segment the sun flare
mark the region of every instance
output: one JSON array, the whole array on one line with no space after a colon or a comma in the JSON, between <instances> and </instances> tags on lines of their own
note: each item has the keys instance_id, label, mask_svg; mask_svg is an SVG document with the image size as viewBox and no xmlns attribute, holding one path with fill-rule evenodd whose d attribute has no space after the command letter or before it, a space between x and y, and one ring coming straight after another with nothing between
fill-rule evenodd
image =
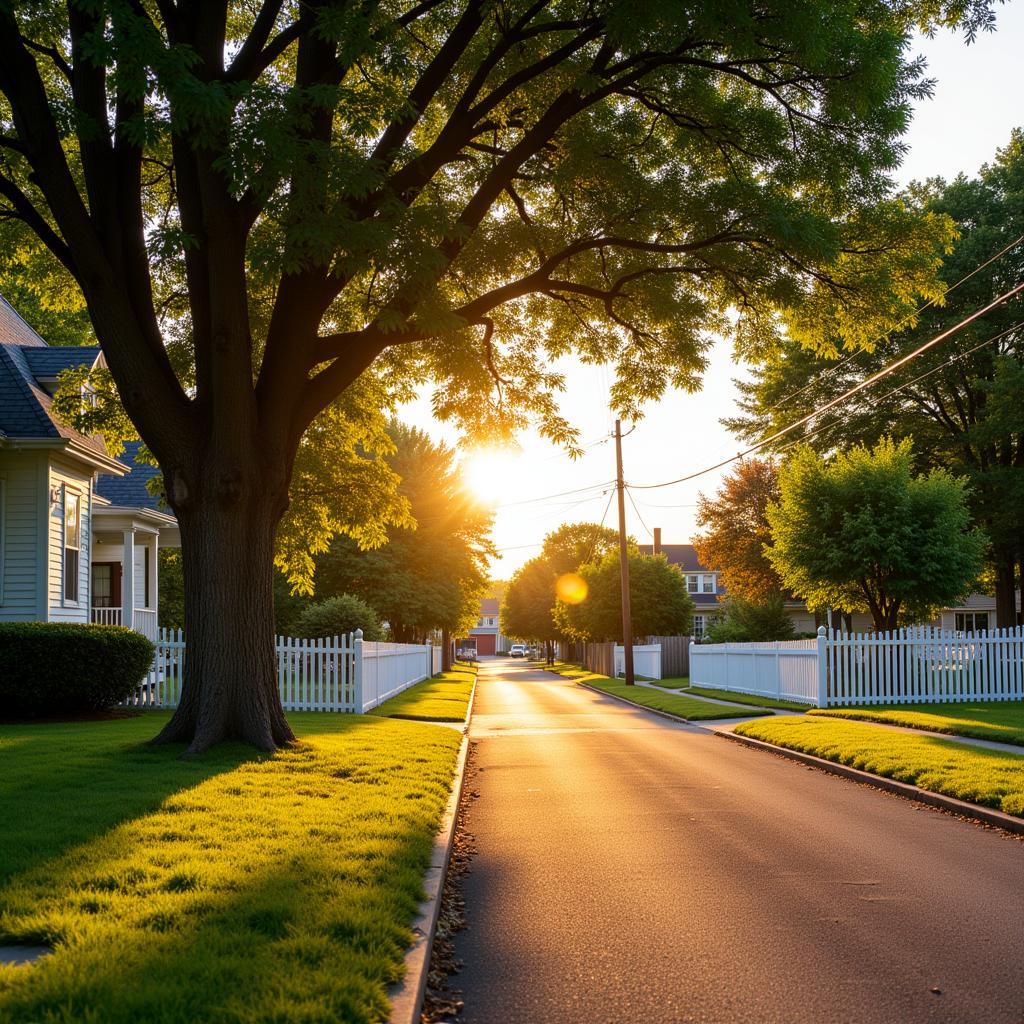
<instances>
[{"instance_id":1,"label":"sun flare","mask_svg":"<svg viewBox=\"0 0 1024 1024\"><path fill-rule=\"evenodd\" d=\"M525 469L525 462L520 452L504 448L477 448L466 454L460 463L460 470L466 487L476 500L487 505L497 505L519 491Z\"/></svg>"}]
</instances>

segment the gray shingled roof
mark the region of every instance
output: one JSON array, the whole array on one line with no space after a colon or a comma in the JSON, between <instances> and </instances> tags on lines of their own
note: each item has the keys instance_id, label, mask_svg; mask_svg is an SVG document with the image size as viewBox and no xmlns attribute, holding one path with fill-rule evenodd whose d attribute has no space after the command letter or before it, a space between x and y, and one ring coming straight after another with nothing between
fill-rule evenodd
<instances>
[{"instance_id":1,"label":"gray shingled roof","mask_svg":"<svg viewBox=\"0 0 1024 1024\"><path fill-rule=\"evenodd\" d=\"M32 375L37 378L54 378L65 369L74 368L85 365L91 368L99 356L101 350L95 346L63 346L55 347L45 346L33 347L25 346L22 351Z\"/></svg>"},{"instance_id":2,"label":"gray shingled roof","mask_svg":"<svg viewBox=\"0 0 1024 1024\"><path fill-rule=\"evenodd\" d=\"M10 304L0 294L0 343L38 347L47 347L45 341L20 316Z\"/></svg>"},{"instance_id":3,"label":"gray shingled roof","mask_svg":"<svg viewBox=\"0 0 1024 1024\"><path fill-rule=\"evenodd\" d=\"M101 474L98 478L96 488L97 493L108 500L115 506L133 508L152 508L171 515L169 508L160 506L158 499L149 493L146 486L149 480L160 474L160 470L155 466L136 461L141 442L125 442L125 449L117 459L131 470L124 478Z\"/></svg>"}]
</instances>

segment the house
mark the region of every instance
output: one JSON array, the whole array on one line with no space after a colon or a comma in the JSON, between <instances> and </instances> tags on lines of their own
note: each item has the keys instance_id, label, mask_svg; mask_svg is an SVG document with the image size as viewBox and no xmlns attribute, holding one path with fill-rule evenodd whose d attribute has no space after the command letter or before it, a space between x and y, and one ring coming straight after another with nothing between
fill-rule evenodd
<instances>
[{"instance_id":1,"label":"house","mask_svg":"<svg viewBox=\"0 0 1024 1024\"><path fill-rule=\"evenodd\" d=\"M510 642L501 635L499 625L499 599L495 597L485 597L480 600L480 614L476 625L469 632L468 637L457 641L457 647L475 647L477 655L494 655L508 648Z\"/></svg>"},{"instance_id":2,"label":"house","mask_svg":"<svg viewBox=\"0 0 1024 1024\"><path fill-rule=\"evenodd\" d=\"M696 605L693 626L693 637L700 639L715 619L722 616L718 603L725 598L725 589L719 580L719 574L701 565L693 544L661 544L661 529L654 529L654 545L640 545L639 550L644 554L660 553L665 555L670 564L677 566L686 579L688 590ZM995 627L995 597L973 593L956 606L941 610L932 624L944 629L962 632L984 630ZM786 600L785 607L796 633L812 634L825 620L824 616L810 611L801 599ZM856 613L849 617L846 628L856 632L870 632L873 628L872 618L866 614Z\"/></svg>"},{"instance_id":3,"label":"house","mask_svg":"<svg viewBox=\"0 0 1024 1024\"><path fill-rule=\"evenodd\" d=\"M103 357L98 347L50 347L0 296L0 621L54 621L127 625L155 639L158 627L158 546L181 546L176 519L159 507L144 485L157 470L137 462L138 444L129 446L121 459L112 458L101 438L87 436L62 423L51 408L59 374L67 368L103 366Z\"/></svg>"}]
</instances>

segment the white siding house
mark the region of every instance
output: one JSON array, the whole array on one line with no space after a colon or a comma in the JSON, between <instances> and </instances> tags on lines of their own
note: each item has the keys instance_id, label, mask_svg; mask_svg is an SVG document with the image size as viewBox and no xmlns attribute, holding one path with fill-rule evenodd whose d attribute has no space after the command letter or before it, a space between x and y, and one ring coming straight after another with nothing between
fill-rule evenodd
<instances>
[{"instance_id":1,"label":"white siding house","mask_svg":"<svg viewBox=\"0 0 1024 1024\"><path fill-rule=\"evenodd\" d=\"M158 471L135 461L139 445L129 446L126 459L112 459L101 438L85 436L59 421L51 407L59 373L68 368L97 365L103 357L94 347L49 347L0 296L0 621L54 621L129 625L154 638L157 634L157 545L180 546L175 518L159 508L145 484Z\"/></svg>"}]
</instances>

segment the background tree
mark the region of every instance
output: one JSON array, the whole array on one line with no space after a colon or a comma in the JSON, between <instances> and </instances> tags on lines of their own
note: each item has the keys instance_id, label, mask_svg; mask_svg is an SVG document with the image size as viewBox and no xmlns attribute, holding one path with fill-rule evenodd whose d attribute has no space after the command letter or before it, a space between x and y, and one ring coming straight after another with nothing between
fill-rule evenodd
<instances>
[{"instance_id":1,"label":"background tree","mask_svg":"<svg viewBox=\"0 0 1024 1024\"><path fill-rule=\"evenodd\" d=\"M711 625L707 632L708 639L714 643L734 642L779 641L793 639L795 635L793 623L785 608L785 601L782 593L776 592L767 596L763 602L758 603L739 597L730 597L722 607L723 617Z\"/></svg>"},{"instance_id":2,"label":"background tree","mask_svg":"<svg viewBox=\"0 0 1024 1024\"><path fill-rule=\"evenodd\" d=\"M782 449L801 437L823 455L854 442L873 444L882 436L913 437L916 468L944 467L969 478L973 513L990 537L989 559L996 598L998 625L1011 626L1018 622L1016 603L1024 557L1024 406L1018 399L1024 388L1024 302L1018 298L1001 306L888 377L779 442ZM931 211L953 217L960 235L939 273L948 288L970 274L974 275L950 292L943 305L924 310L913 328L882 339L873 351L828 361L795 343L784 343L767 355L750 382L740 384L744 414L726 422L746 440L760 439L825 403L1024 280L1024 245L1018 244L990 266L981 266L1024 234L1024 132L1017 129L1004 149L972 179L961 176L949 183L937 178L914 189Z\"/></svg>"},{"instance_id":3,"label":"background tree","mask_svg":"<svg viewBox=\"0 0 1024 1024\"><path fill-rule=\"evenodd\" d=\"M780 501L767 509L773 541L767 553L786 587L803 597L811 609L839 608L849 612L870 612L877 631L897 629L902 616L913 621L928 620L936 609L965 596L981 571L986 538L971 526L966 481L940 469L914 477L911 443L883 439L873 450L859 445L824 462L810 447L799 447L780 472Z\"/></svg>"},{"instance_id":4,"label":"background tree","mask_svg":"<svg viewBox=\"0 0 1024 1024\"><path fill-rule=\"evenodd\" d=\"M695 536L693 541L700 564L719 573L721 581L730 597L756 603L763 603L782 593L782 583L763 550L772 538L767 518L767 505L779 501L778 468L772 459L749 458L740 461L723 480L715 496L711 499L702 494L698 498L697 522L704 532Z\"/></svg>"},{"instance_id":5,"label":"background tree","mask_svg":"<svg viewBox=\"0 0 1024 1024\"><path fill-rule=\"evenodd\" d=\"M686 588L684 577L661 555L644 555L633 550L629 555L631 613L634 636L688 634L691 629L694 603ZM576 605L557 600L554 613L556 623L566 635L581 641L622 641L622 609L618 553L609 553L597 562L581 566L579 572L589 587L586 598Z\"/></svg>"},{"instance_id":6,"label":"background tree","mask_svg":"<svg viewBox=\"0 0 1024 1024\"><path fill-rule=\"evenodd\" d=\"M410 504L410 526L392 526L387 533L387 544L365 551L349 536L336 537L327 551L316 558L316 591L318 598L347 592L363 598L387 624L395 641L423 643L434 629L457 634L475 624L479 611L479 601L488 583L487 566L494 549L490 539L494 512L477 502L463 484L453 450L442 444L434 444L424 432L395 422L389 427L395 450L385 460L400 482L397 492Z\"/></svg>"},{"instance_id":7,"label":"background tree","mask_svg":"<svg viewBox=\"0 0 1024 1024\"><path fill-rule=\"evenodd\" d=\"M500 630L503 635L530 641L544 642L547 663L553 662L552 643L563 638L563 632L555 622L553 612L555 601L555 583L558 574L554 572L548 559L542 556L530 560L514 573L505 590L499 613Z\"/></svg>"},{"instance_id":8,"label":"background tree","mask_svg":"<svg viewBox=\"0 0 1024 1024\"><path fill-rule=\"evenodd\" d=\"M554 577L579 571L581 566L601 560L607 554L618 551L618 532L613 528L594 523L581 522L562 524L545 536L540 557L545 561ZM633 539L629 537L629 543L634 544Z\"/></svg>"},{"instance_id":9,"label":"background tree","mask_svg":"<svg viewBox=\"0 0 1024 1024\"><path fill-rule=\"evenodd\" d=\"M906 54L911 30L965 22L970 32L993 25L990 0L813 5L774 0L767 5L559 0L412 4L162 2L154 4L44 0L0 6L0 214L25 222L78 283L126 411L160 465L181 531L190 651L181 703L158 740L188 742L193 753L229 735L269 748L292 739L275 686L272 589L275 543L293 472L302 461L305 431L373 365L387 387L434 379L434 411L488 437L535 420L545 437L575 443L553 397L564 382L548 361L575 348L586 360L615 364L614 405L627 417L669 385L696 388L711 336L731 333L747 353L774 342L781 328L812 346L860 345L934 289L934 251L950 237L945 222L892 197L889 171L898 161L910 103L928 93L922 63Z\"/></svg>"}]
</instances>

